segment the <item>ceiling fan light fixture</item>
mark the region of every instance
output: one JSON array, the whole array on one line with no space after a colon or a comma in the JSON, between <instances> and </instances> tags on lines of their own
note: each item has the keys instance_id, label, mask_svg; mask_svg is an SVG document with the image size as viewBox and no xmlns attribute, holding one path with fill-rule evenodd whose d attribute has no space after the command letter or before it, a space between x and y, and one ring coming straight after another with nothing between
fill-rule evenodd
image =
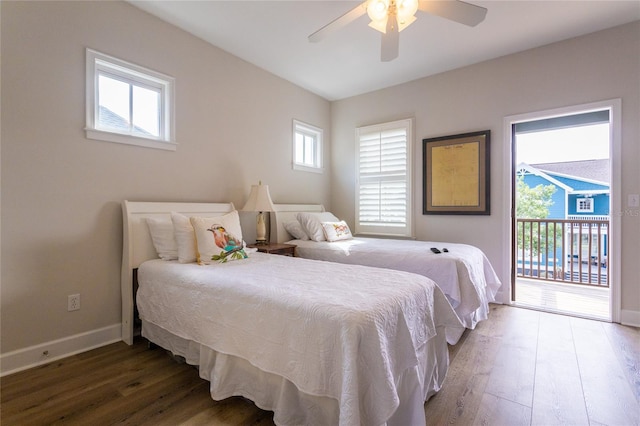
<instances>
[{"instance_id":1,"label":"ceiling fan light fixture","mask_svg":"<svg viewBox=\"0 0 640 426\"><path fill-rule=\"evenodd\" d=\"M369 24L369 26L383 33L387 32L386 31L386 25L389 14L389 9L391 0L369 0L367 6L367 13L371 21Z\"/></svg>"},{"instance_id":2,"label":"ceiling fan light fixture","mask_svg":"<svg viewBox=\"0 0 640 426\"><path fill-rule=\"evenodd\" d=\"M415 15L418 9L419 4L419 0L396 0L397 9L396 9L399 20L403 20L411 18Z\"/></svg>"},{"instance_id":3,"label":"ceiling fan light fixture","mask_svg":"<svg viewBox=\"0 0 640 426\"><path fill-rule=\"evenodd\" d=\"M419 4L419 0L396 0L396 9L398 24L398 31L401 31L415 21L416 19L415 15L418 9Z\"/></svg>"},{"instance_id":4,"label":"ceiling fan light fixture","mask_svg":"<svg viewBox=\"0 0 640 426\"><path fill-rule=\"evenodd\" d=\"M388 13L391 0L369 0L367 7L367 13L371 20L374 21L386 20Z\"/></svg>"},{"instance_id":5,"label":"ceiling fan light fixture","mask_svg":"<svg viewBox=\"0 0 640 426\"><path fill-rule=\"evenodd\" d=\"M382 33L386 33L387 22L390 17L397 19L398 25L398 31L401 31L416 20L415 15L418 9L419 0L368 0L367 7L367 14L371 20L369 26Z\"/></svg>"},{"instance_id":6,"label":"ceiling fan light fixture","mask_svg":"<svg viewBox=\"0 0 640 426\"><path fill-rule=\"evenodd\" d=\"M484 20L488 9L459 0L361 0L358 5L310 35L308 38L310 42L316 42L326 37L329 33L340 29L359 18L366 13L371 20L369 26L382 33L381 44L381 60L386 63L398 57L399 43L399 32L413 23L416 19L415 14L418 10L472 27L477 25Z\"/></svg>"}]
</instances>

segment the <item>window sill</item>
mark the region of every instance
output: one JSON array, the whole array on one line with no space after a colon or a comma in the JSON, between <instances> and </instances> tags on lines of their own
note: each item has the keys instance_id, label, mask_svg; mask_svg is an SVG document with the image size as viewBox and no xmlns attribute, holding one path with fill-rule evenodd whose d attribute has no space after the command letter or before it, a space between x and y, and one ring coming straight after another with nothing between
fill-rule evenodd
<instances>
[{"instance_id":1,"label":"window sill","mask_svg":"<svg viewBox=\"0 0 640 426\"><path fill-rule=\"evenodd\" d=\"M317 173L321 174L325 171L324 170L323 168L318 168L306 166L298 164L293 164L293 169L299 171L303 171Z\"/></svg>"},{"instance_id":2,"label":"window sill","mask_svg":"<svg viewBox=\"0 0 640 426\"><path fill-rule=\"evenodd\" d=\"M149 148L173 151L177 151L177 143L150 139L128 135L109 132L86 128L86 137L90 139L125 144Z\"/></svg>"}]
</instances>

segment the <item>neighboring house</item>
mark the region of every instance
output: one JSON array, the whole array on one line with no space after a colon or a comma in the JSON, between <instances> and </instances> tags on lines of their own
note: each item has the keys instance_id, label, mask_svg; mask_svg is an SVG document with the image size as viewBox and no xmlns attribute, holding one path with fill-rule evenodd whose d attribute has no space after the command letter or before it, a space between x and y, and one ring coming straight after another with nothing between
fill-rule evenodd
<instances>
[{"instance_id":1,"label":"neighboring house","mask_svg":"<svg viewBox=\"0 0 640 426\"><path fill-rule=\"evenodd\" d=\"M553 204L549 210L548 219L573 219L596 220L608 220L610 210L609 159L596 160L535 164L520 163L517 168L519 176L523 175L525 184L532 188L540 184L545 185L553 185L557 188L552 198Z\"/></svg>"},{"instance_id":2,"label":"neighboring house","mask_svg":"<svg viewBox=\"0 0 640 426\"><path fill-rule=\"evenodd\" d=\"M523 176L525 184L531 188L541 185L552 185L557 189L552 197L552 202L547 219L566 220L576 221L565 225L564 246L566 258L600 265L605 267L607 263L608 247L608 225L610 210L610 167L608 159L596 160L534 164L520 163L517 168L517 176ZM553 263L551 252L548 260L545 252L540 261ZM555 250L556 259L562 258L562 246ZM578 221L595 221L608 221L604 224L581 223Z\"/></svg>"}]
</instances>

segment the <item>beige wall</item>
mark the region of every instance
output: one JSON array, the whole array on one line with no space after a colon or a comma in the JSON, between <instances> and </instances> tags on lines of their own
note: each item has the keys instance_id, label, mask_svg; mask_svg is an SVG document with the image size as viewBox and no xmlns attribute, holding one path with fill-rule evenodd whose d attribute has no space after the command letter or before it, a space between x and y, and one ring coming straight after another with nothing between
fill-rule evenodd
<instances>
[{"instance_id":1,"label":"beige wall","mask_svg":"<svg viewBox=\"0 0 640 426\"><path fill-rule=\"evenodd\" d=\"M332 103L332 171L331 204L333 212L353 223L354 213L354 131L355 127L415 116L414 207L416 235L420 240L447 241L473 244L483 249L501 276L503 283L508 283L508 248L504 242L505 222L509 221L508 196L505 192L505 180L510 179L510 170L505 167L505 136L503 132L503 119L508 116L617 98L622 98L622 162L612 166L622 168L622 203L625 210L627 195L640 193L640 29L640 22L508 56L375 92ZM422 139L487 129L491 129L491 216L444 216L422 215ZM628 320L640 324L640 212L637 208L621 217L622 237L622 309Z\"/></svg>"},{"instance_id":2,"label":"beige wall","mask_svg":"<svg viewBox=\"0 0 640 426\"><path fill-rule=\"evenodd\" d=\"M2 2L2 81L2 199L1 344L3 353L120 323L120 272L122 229L121 200L231 201L241 209L252 185L260 180L269 185L274 202L329 202L329 173L319 174L291 170L291 128L295 118L325 129L325 157L330 155L330 103L325 100L226 53L123 2ZM84 134L85 100L85 51L87 47L176 77L178 152L161 151L86 139ZM81 293L81 311L67 312L67 294ZM248 229L248 241L255 233ZM243 222L253 224L251 216Z\"/></svg>"}]
</instances>

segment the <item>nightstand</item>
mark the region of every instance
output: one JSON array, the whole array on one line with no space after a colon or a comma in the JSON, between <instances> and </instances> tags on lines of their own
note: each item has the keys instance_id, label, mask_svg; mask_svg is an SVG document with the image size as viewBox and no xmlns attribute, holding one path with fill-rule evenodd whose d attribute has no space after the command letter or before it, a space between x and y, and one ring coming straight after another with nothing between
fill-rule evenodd
<instances>
[{"instance_id":1,"label":"nightstand","mask_svg":"<svg viewBox=\"0 0 640 426\"><path fill-rule=\"evenodd\" d=\"M258 249L259 252L295 257L295 251L296 245L291 244L275 243L270 243L268 244L248 244L247 247L254 248Z\"/></svg>"}]
</instances>

